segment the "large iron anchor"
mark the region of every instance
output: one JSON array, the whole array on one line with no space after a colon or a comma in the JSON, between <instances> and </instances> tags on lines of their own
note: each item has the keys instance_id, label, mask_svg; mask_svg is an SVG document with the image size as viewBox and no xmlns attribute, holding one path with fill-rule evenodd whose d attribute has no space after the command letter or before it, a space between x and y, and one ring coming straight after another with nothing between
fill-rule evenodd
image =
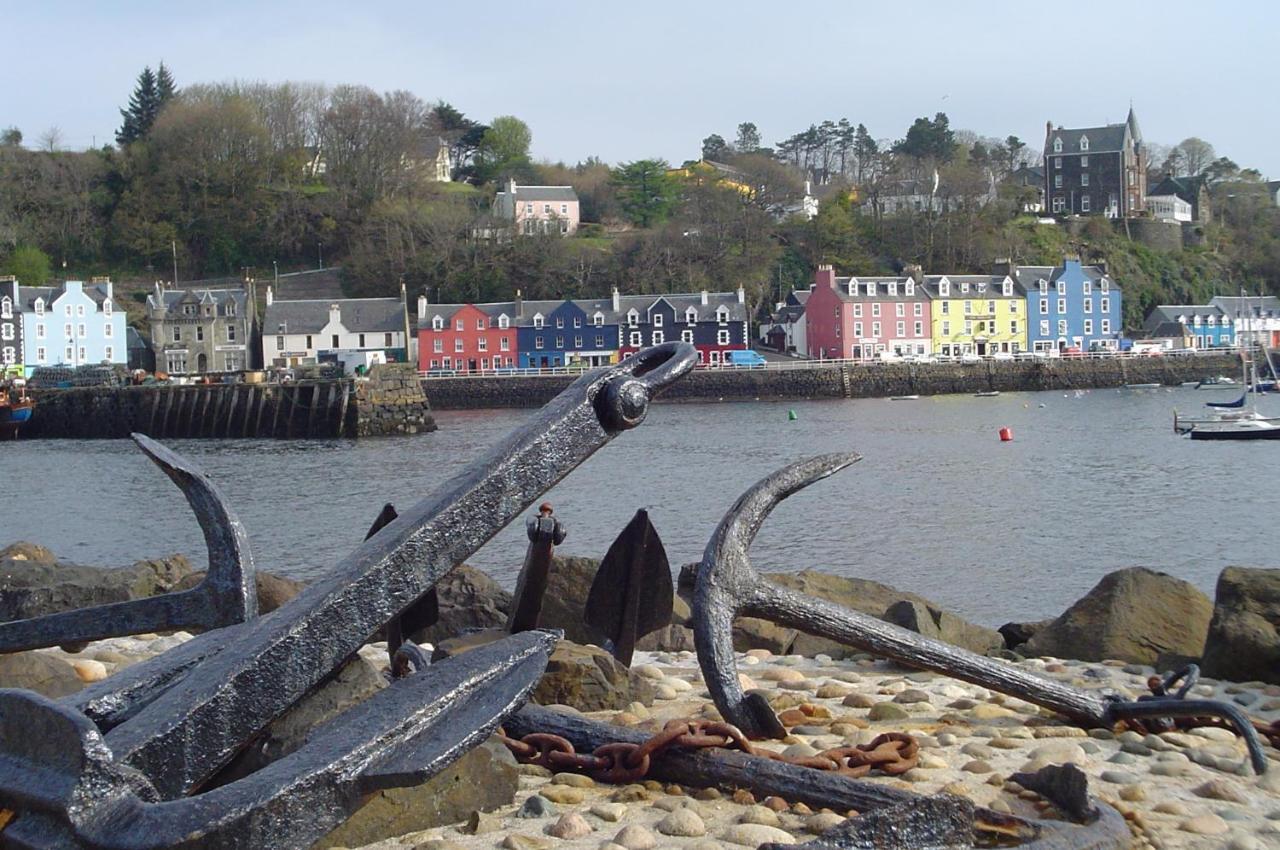
<instances>
[{"instance_id":1,"label":"large iron anchor","mask_svg":"<svg viewBox=\"0 0 1280 850\"><path fill-rule=\"evenodd\" d=\"M15 847L305 847L316 836L305 821L340 822L358 807L363 789L408 784L443 768L459 739L472 742L522 699L544 662L551 643L545 633L531 632L497 644L489 655L470 654L398 681L383 693L330 722L296 753L236 782L199 793L221 767L268 724L332 674L382 625L400 613L564 476L619 433L643 421L651 396L695 367L695 350L687 344L668 344L643 351L621 363L584 374L515 432L365 542L302 593L269 615L245 624L208 632L57 703L20 691L0 692L0 807L18 814L0 838ZM65 745L54 750L40 743L47 738ZM424 710L441 722L426 725Z\"/></svg>"},{"instance_id":2,"label":"large iron anchor","mask_svg":"<svg viewBox=\"0 0 1280 850\"><path fill-rule=\"evenodd\" d=\"M930 670L1025 700L1054 711L1085 727L1110 727L1123 719L1161 717L1217 717L1226 720L1246 741L1254 771L1264 774L1268 764L1258 736L1248 718L1236 707L1224 702L1169 697L1129 702L1101 692L1086 691L916 633L839 605L770 584L751 566L747 549L772 509L784 498L861 460L857 453L836 453L802 460L767 476L743 494L728 511L710 539L697 573L692 610L697 656L713 700L725 719L753 737L779 737L783 728L768 703L758 694L745 695L739 682L732 642L732 623L736 616L758 617L850 645L915 668Z\"/></svg>"}]
</instances>

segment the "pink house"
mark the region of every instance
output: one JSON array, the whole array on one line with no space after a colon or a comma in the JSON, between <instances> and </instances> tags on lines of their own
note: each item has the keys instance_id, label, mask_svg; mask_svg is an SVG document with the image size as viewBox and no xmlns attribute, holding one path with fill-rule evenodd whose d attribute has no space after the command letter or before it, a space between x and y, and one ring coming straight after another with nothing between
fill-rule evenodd
<instances>
[{"instance_id":1,"label":"pink house","mask_svg":"<svg viewBox=\"0 0 1280 850\"><path fill-rule=\"evenodd\" d=\"M519 235L531 235L535 233L569 235L576 233L580 222L580 206L578 197L572 186L534 186L520 185L513 179L509 179L502 190L496 193L493 208L496 219L510 221L514 226L514 232Z\"/></svg>"},{"instance_id":2,"label":"pink house","mask_svg":"<svg viewBox=\"0 0 1280 850\"><path fill-rule=\"evenodd\" d=\"M818 268L813 289L806 306L808 356L813 358L834 359L871 359L882 353L897 355L927 355L932 353L930 301L915 277L836 277L833 266L825 265Z\"/></svg>"}]
</instances>

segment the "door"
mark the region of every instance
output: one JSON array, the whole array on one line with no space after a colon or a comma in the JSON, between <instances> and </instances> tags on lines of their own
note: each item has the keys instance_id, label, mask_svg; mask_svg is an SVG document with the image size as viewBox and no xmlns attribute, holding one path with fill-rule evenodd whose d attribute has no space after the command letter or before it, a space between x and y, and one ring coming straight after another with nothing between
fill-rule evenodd
<instances>
[{"instance_id":1,"label":"door","mask_svg":"<svg viewBox=\"0 0 1280 850\"><path fill-rule=\"evenodd\" d=\"M468 360L468 370L472 372L477 371L477 362L474 358Z\"/></svg>"},{"instance_id":2,"label":"door","mask_svg":"<svg viewBox=\"0 0 1280 850\"><path fill-rule=\"evenodd\" d=\"M208 367L208 359L206 353L200 353L197 358L197 372L202 373L206 372Z\"/></svg>"}]
</instances>

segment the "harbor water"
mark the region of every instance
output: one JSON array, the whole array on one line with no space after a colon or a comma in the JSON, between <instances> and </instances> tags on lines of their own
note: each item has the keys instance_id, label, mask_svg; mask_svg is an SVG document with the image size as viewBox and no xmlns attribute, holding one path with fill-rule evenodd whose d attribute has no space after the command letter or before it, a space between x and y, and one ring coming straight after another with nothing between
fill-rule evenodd
<instances>
[{"instance_id":1,"label":"harbor water","mask_svg":"<svg viewBox=\"0 0 1280 850\"><path fill-rule=\"evenodd\" d=\"M644 425L617 438L545 496L570 531L561 553L600 557L637 508L647 507L674 566L697 560L720 517L744 488L785 463L818 453L855 450L864 460L784 502L764 526L751 553L761 570L791 571L808 568L873 579L923 595L968 618L988 625L1055 616L1113 569L1143 564L1188 580L1211 595L1217 575L1227 565L1280 566L1271 526L1280 495L1280 443L1195 443L1172 434L1172 411L1201 416L1204 401L1233 399L1239 391L1184 388L930 397L920 399L654 405ZM439 412L440 431L411 437L361 440L173 440L169 445L193 459L216 481L247 526L260 568L303 579L317 576L353 549L385 501L404 508L445 482L487 446L534 414L526 410ZM111 567L180 551L201 565L205 556L199 528L178 491L128 440L33 440L0 444L0 461L8 486L0 489L0 545L24 539L47 545L64 560ZM511 588L526 545L522 521L507 527L469 561ZM1280 397L1263 396L1259 409L1280 416ZM1002 443L998 431L1006 426L1014 439Z\"/></svg>"}]
</instances>

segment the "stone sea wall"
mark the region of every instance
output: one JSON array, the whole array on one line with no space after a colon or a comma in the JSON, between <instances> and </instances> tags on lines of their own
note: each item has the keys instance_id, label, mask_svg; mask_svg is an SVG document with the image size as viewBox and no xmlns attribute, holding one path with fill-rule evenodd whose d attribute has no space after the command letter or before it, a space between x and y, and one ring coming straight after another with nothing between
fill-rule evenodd
<instances>
[{"instance_id":1,"label":"stone sea wall","mask_svg":"<svg viewBox=\"0 0 1280 850\"><path fill-rule=\"evenodd\" d=\"M355 391L356 423L355 432L357 436L377 436L397 434L411 434L437 430L425 393L413 367L405 364L386 364L373 367L367 380L357 382Z\"/></svg>"},{"instance_id":2,"label":"stone sea wall","mask_svg":"<svg viewBox=\"0 0 1280 850\"><path fill-rule=\"evenodd\" d=\"M1127 384L1156 383L1171 386L1238 371L1238 360L1232 355L1214 356L1056 359L1027 361L987 361L976 364L941 363L927 364L896 363L861 366L834 366L783 370L759 369L699 370L666 390L661 398L666 401L734 401L763 399L870 398L900 395L930 395L998 390L1005 392L1119 387ZM423 380L432 407L437 410L541 406L572 382L573 376L522 377L472 377Z\"/></svg>"}]
</instances>

